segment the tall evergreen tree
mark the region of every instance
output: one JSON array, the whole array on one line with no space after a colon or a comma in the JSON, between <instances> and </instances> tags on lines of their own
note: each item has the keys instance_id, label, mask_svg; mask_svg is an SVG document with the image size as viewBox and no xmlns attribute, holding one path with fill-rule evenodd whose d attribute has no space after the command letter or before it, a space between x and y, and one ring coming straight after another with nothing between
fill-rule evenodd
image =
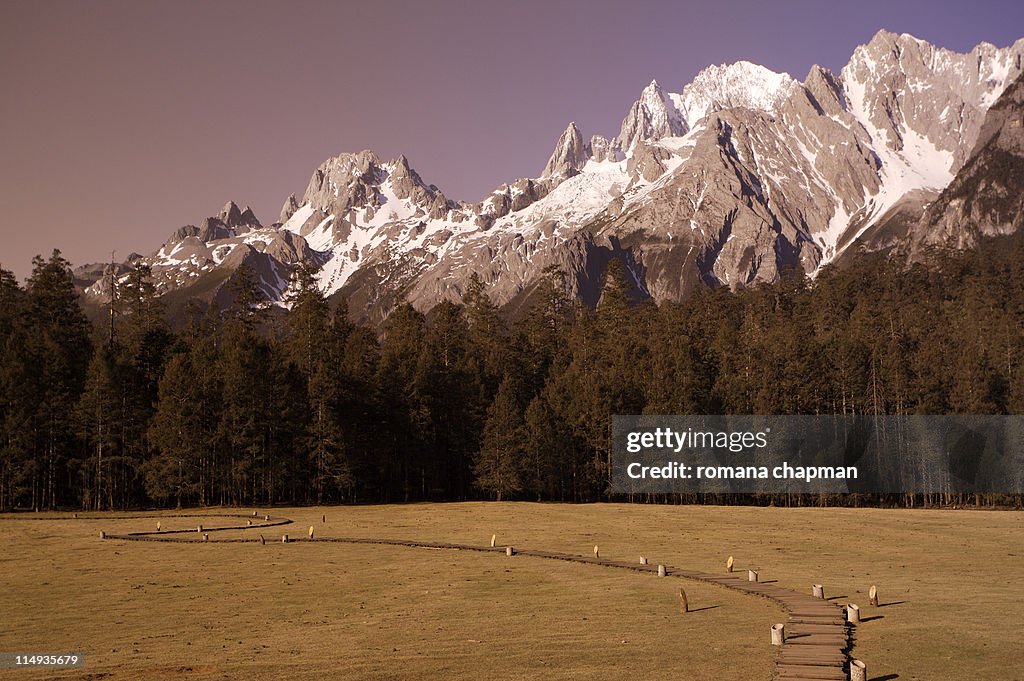
<instances>
[{"instance_id":1,"label":"tall evergreen tree","mask_svg":"<svg viewBox=\"0 0 1024 681\"><path fill-rule=\"evenodd\" d=\"M128 478L134 479L134 474L126 475L122 468L126 462L124 455L125 445L123 371L117 360L115 349L107 346L97 348L90 363L83 392L76 407L78 430L86 455L80 466L80 477L82 481L81 507L85 509L105 510L125 505L128 490L123 487Z\"/></svg>"},{"instance_id":2,"label":"tall evergreen tree","mask_svg":"<svg viewBox=\"0 0 1024 681\"><path fill-rule=\"evenodd\" d=\"M83 387L92 347L88 323L78 303L78 295L74 288L69 263L55 249L47 261L38 256L33 261L33 270L27 286L28 335L38 391L33 427L36 437L32 492L32 506L50 508L67 501L71 484L65 463L74 444L75 429L72 417L74 406Z\"/></svg>"},{"instance_id":3,"label":"tall evergreen tree","mask_svg":"<svg viewBox=\"0 0 1024 681\"><path fill-rule=\"evenodd\" d=\"M9 509L26 501L31 489L34 467L33 455L35 443L34 434L39 385L29 346L27 304L26 292L19 286L12 272L0 268L0 511Z\"/></svg>"},{"instance_id":4,"label":"tall evergreen tree","mask_svg":"<svg viewBox=\"0 0 1024 681\"><path fill-rule=\"evenodd\" d=\"M516 390L511 378L507 377L501 383L494 400L488 409L481 447L474 465L477 487L493 495L499 501L506 499L523 489L523 446L522 411L516 400Z\"/></svg>"},{"instance_id":5,"label":"tall evergreen tree","mask_svg":"<svg viewBox=\"0 0 1024 681\"><path fill-rule=\"evenodd\" d=\"M204 505L211 502L209 476L213 474L211 450L215 435L215 395L197 363L194 352L185 352L172 356L159 383L159 401L148 435L157 453L144 465L145 490L150 497L165 503L172 499L179 508L188 500Z\"/></svg>"},{"instance_id":6,"label":"tall evergreen tree","mask_svg":"<svg viewBox=\"0 0 1024 681\"><path fill-rule=\"evenodd\" d=\"M388 454L381 461L380 479L390 481L390 491L397 493L399 500L412 500L423 487L425 469L422 453L430 439L430 417L428 409L418 389L416 378L420 355L425 342L426 332L426 319L408 303L401 303L389 316L380 350L378 377L383 404L381 428L387 433L384 451Z\"/></svg>"},{"instance_id":7,"label":"tall evergreen tree","mask_svg":"<svg viewBox=\"0 0 1024 681\"><path fill-rule=\"evenodd\" d=\"M353 480L351 466L348 459L345 434L339 419L339 407L342 400L341 393L345 388L340 377L339 367L342 361L345 339L350 330L345 324L332 324L328 302L317 286L312 269L304 264L296 269L293 279L290 300L289 328L285 346L288 357L301 371L305 379L305 402L309 405L308 427L305 435L306 443L314 467L313 484L316 503L323 503L328 495L340 495L350 490Z\"/></svg>"}]
</instances>

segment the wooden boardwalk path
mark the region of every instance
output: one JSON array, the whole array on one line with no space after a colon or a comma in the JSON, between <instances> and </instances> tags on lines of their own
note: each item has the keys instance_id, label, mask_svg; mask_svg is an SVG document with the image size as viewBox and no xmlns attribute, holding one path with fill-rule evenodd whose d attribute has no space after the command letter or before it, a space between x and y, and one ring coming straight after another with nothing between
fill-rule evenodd
<instances>
[{"instance_id":1,"label":"wooden boardwalk path","mask_svg":"<svg viewBox=\"0 0 1024 681\"><path fill-rule=\"evenodd\" d=\"M752 582L736 573L717 575L668 566L617 561L597 557L531 549L515 548L514 555L574 562L658 574L660 567L664 567L666 577L685 578L714 584L769 599L781 605L788 612L788 620L785 624L785 640L776 659L774 677L778 681L844 681L848 678L849 654L852 647L852 630L846 623L844 609L836 603L772 583ZM505 556L507 547L377 538L337 537L295 537L287 541L294 542L366 544L500 553ZM104 535L104 538L134 541L203 542L196 529ZM203 532L234 530L253 530L290 524L290 519L265 516L256 519L253 525L203 528ZM218 541L236 543L250 543L261 539L236 538ZM191 535L197 538L178 538L171 535ZM767 645L769 631L766 627L765 637ZM250 517L235 515L218 517Z\"/></svg>"}]
</instances>

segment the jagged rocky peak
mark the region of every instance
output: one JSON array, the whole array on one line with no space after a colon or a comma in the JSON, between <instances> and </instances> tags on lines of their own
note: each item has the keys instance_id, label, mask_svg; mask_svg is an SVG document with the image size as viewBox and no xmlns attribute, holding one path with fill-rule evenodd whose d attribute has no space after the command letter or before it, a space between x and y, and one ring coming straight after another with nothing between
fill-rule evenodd
<instances>
[{"instance_id":1,"label":"jagged rocky peak","mask_svg":"<svg viewBox=\"0 0 1024 681\"><path fill-rule=\"evenodd\" d=\"M404 154L390 164L390 181L395 194L400 198L409 198L413 193L416 188L424 186L421 178L410 166L408 160Z\"/></svg>"},{"instance_id":2,"label":"jagged rocky peak","mask_svg":"<svg viewBox=\"0 0 1024 681\"><path fill-rule=\"evenodd\" d=\"M575 122L571 122L559 138L555 148L540 177L547 177L557 175L572 176L581 170L589 158L588 149L584 143L582 135Z\"/></svg>"},{"instance_id":3,"label":"jagged rocky peak","mask_svg":"<svg viewBox=\"0 0 1024 681\"><path fill-rule=\"evenodd\" d=\"M247 205L242 212L240 218L240 225L237 227L246 227L250 229L257 229L263 227L256 217L253 210Z\"/></svg>"},{"instance_id":4,"label":"jagged rocky peak","mask_svg":"<svg viewBox=\"0 0 1024 681\"><path fill-rule=\"evenodd\" d=\"M376 186L382 180L384 173L381 167L381 161L372 151L365 150L355 153L344 153L328 159L321 164L313 174L305 192L303 202L327 214L344 215L351 207L372 204L376 196Z\"/></svg>"},{"instance_id":5,"label":"jagged rocky peak","mask_svg":"<svg viewBox=\"0 0 1024 681\"><path fill-rule=\"evenodd\" d=\"M298 209L300 206L294 193L292 193L285 201L280 213L279 219L279 223L286 223Z\"/></svg>"},{"instance_id":6,"label":"jagged rocky peak","mask_svg":"<svg viewBox=\"0 0 1024 681\"><path fill-rule=\"evenodd\" d=\"M408 201L422 209L424 214L433 219L444 217L454 206L437 187L425 184L404 155L390 162L383 162L371 151L363 151L356 154L342 154L326 161L313 173L302 202L325 216L331 215L343 217L352 209L366 208L368 217L388 201L387 192L402 201Z\"/></svg>"},{"instance_id":7,"label":"jagged rocky peak","mask_svg":"<svg viewBox=\"0 0 1024 681\"><path fill-rule=\"evenodd\" d=\"M233 201L228 201L216 217L218 221L238 234L246 232L253 229L258 229L262 227L251 208L247 206L244 210L240 209L238 205Z\"/></svg>"},{"instance_id":8,"label":"jagged rocky peak","mask_svg":"<svg viewBox=\"0 0 1024 681\"><path fill-rule=\"evenodd\" d=\"M241 211L238 206L234 201L228 201L216 217L223 223L227 225L232 226L239 223L241 219Z\"/></svg>"},{"instance_id":9,"label":"jagged rocky peak","mask_svg":"<svg viewBox=\"0 0 1024 681\"><path fill-rule=\"evenodd\" d=\"M689 128L676 101L677 96L665 92L655 79L642 91L640 97L633 105L623 121L618 139L619 146L624 151L629 151L639 142L655 141L667 137L677 136L685 134Z\"/></svg>"},{"instance_id":10,"label":"jagged rocky peak","mask_svg":"<svg viewBox=\"0 0 1024 681\"><path fill-rule=\"evenodd\" d=\"M436 186L426 184L419 175L410 165L405 155L401 155L398 159L386 165L386 170L389 174L387 180L395 196L400 199L406 199L424 210L429 219L441 219L454 207Z\"/></svg>"},{"instance_id":11,"label":"jagged rocky peak","mask_svg":"<svg viewBox=\"0 0 1024 681\"><path fill-rule=\"evenodd\" d=\"M858 47L840 74L850 110L864 122L876 143L898 151L922 137L936 149L953 155L948 169L957 170L966 158L976 138L986 110L1021 71L1024 39L1004 49L984 43L965 54L937 47L908 34L897 34L882 30L866 44Z\"/></svg>"},{"instance_id":12,"label":"jagged rocky peak","mask_svg":"<svg viewBox=\"0 0 1024 681\"><path fill-rule=\"evenodd\" d=\"M741 107L774 114L800 85L789 74L776 72L763 66L746 61L739 61L732 64L710 66L701 71L690 84L684 87L681 97L682 105L686 115L687 123L691 128L707 115L725 109Z\"/></svg>"},{"instance_id":13,"label":"jagged rocky peak","mask_svg":"<svg viewBox=\"0 0 1024 681\"><path fill-rule=\"evenodd\" d=\"M804 83L804 87L818 109L827 116L835 117L845 110L846 100L842 84L832 71L815 63L810 69Z\"/></svg>"}]
</instances>

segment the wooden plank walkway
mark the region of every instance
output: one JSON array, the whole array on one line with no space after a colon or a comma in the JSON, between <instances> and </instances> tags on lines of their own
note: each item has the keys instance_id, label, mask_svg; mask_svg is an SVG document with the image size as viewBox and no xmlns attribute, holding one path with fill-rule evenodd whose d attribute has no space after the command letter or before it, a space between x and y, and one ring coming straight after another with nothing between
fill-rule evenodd
<instances>
[{"instance_id":1,"label":"wooden plank walkway","mask_svg":"<svg viewBox=\"0 0 1024 681\"><path fill-rule=\"evenodd\" d=\"M852 631L847 625L843 608L838 604L771 583L748 581L734 574L716 575L664 565L666 577L697 580L769 599L779 604L787 611L788 620L785 624L785 641L777 656L773 678L778 681L846 681L850 659L849 654L852 647ZM488 546L378 538L294 537L289 542L339 543L385 545L420 548L506 553L506 546ZM617 561L597 557L531 549L514 548L514 555L565 561L658 574L659 565ZM140 532L116 535L104 535L107 539L196 543L204 540L170 537L169 534L198 535L197 529L158 532ZM204 533L229 530L253 530L290 524L290 519L265 516L254 520L252 525L202 528ZM219 542L259 542L259 539L235 538ZM234 515L222 515L221 517L249 517ZM765 630L766 646L769 631Z\"/></svg>"}]
</instances>

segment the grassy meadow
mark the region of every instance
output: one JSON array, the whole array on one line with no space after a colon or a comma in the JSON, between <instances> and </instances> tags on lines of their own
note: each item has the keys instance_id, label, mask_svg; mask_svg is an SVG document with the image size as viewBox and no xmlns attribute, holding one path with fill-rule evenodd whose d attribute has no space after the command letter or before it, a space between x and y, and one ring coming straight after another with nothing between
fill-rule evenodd
<instances>
[{"instance_id":1,"label":"grassy meadow","mask_svg":"<svg viewBox=\"0 0 1024 681\"><path fill-rule=\"evenodd\" d=\"M97 534L154 530L157 518L34 520L47 514L0 516L5 548L0 555L0 652L85 652L87 667L60 671L0 670L0 679L321 679L567 679L668 678L746 681L771 678L773 654L768 627L785 616L772 602L711 585L587 565L483 553L335 543L279 543L283 531L298 538L313 524L318 537L374 537L486 544L494 532L500 544L589 555L597 543L603 558L635 560L643 553L656 563L722 573L727 555L735 556L738 569L759 568L762 579L803 590L822 582L827 596L861 605L864 622L857 628L854 655L868 663L869 679L1014 681L1022 679L1019 634L1012 620L1024 575L1024 513L1015 512L496 503L271 509L270 514L294 519L295 525L242 532L213 532L209 544L100 541ZM239 520L214 518L233 509L210 509L204 518L162 518L163 529L236 524ZM261 530L269 543L217 543L217 539L256 535ZM676 593L684 585L694 612L681 617ZM868 607L867 589L877 583L882 607Z\"/></svg>"}]
</instances>

